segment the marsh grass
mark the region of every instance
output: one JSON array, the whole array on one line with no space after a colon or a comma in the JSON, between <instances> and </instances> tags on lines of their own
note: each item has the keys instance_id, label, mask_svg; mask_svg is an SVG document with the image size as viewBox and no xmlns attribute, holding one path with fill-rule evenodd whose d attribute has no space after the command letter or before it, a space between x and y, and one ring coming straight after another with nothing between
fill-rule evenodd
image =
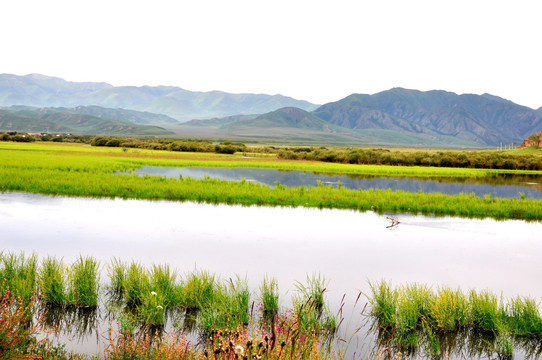
<instances>
[{"instance_id":1,"label":"marsh grass","mask_svg":"<svg viewBox=\"0 0 542 360\"><path fill-rule=\"evenodd\" d=\"M542 335L542 319L539 310L539 306L535 300L531 298L525 298L517 297L510 300L507 307L508 323L511 331L517 335L524 336L538 336Z\"/></svg>"},{"instance_id":2,"label":"marsh grass","mask_svg":"<svg viewBox=\"0 0 542 360\"><path fill-rule=\"evenodd\" d=\"M448 287L444 287L439 289L437 293L429 303L429 318L435 328L439 331L453 331L468 324L469 318L469 307L468 300L464 293L459 289L453 290Z\"/></svg>"},{"instance_id":3,"label":"marsh grass","mask_svg":"<svg viewBox=\"0 0 542 360\"><path fill-rule=\"evenodd\" d=\"M387 282L383 280L375 284L369 282L372 294L368 297L372 308L373 315L378 319L379 327L385 329L395 328L396 322L396 312L398 292L391 287L391 282Z\"/></svg>"},{"instance_id":4,"label":"marsh grass","mask_svg":"<svg viewBox=\"0 0 542 360\"><path fill-rule=\"evenodd\" d=\"M165 322L166 299L164 293L160 292L151 291L149 292L143 292L141 295L141 299L140 304L137 308L138 317L147 325L154 326L163 326Z\"/></svg>"},{"instance_id":5,"label":"marsh grass","mask_svg":"<svg viewBox=\"0 0 542 360\"><path fill-rule=\"evenodd\" d=\"M250 293L247 279L237 276L235 281L230 280L216 286L212 302L202 309L199 315L198 323L198 327L206 333L210 333L213 330L233 330L248 325L250 320L249 311Z\"/></svg>"},{"instance_id":6,"label":"marsh grass","mask_svg":"<svg viewBox=\"0 0 542 360\"><path fill-rule=\"evenodd\" d=\"M68 291L67 296L68 302L78 307L95 307L98 305L99 285L99 262L94 258L89 256L85 257L81 256L69 267L68 276Z\"/></svg>"},{"instance_id":7,"label":"marsh grass","mask_svg":"<svg viewBox=\"0 0 542 360\"><path fill-rule=\"evenodd\" d=\"M124 292L126 305L130 307L136 307L140 305L144 296L151 292L150 287L150 281L148 273L146 269L140 264L136 262L132 262L129 266L127 270L125 282Z\"/></svg>"},{"instance_id":8,"label":"marsh grass","mask_svg":"<svg viewBox=\"0 0 542 360\"><path fill-rule=\"evenodd\" d=\"M67 300L66 287L67 289L67 279L66 268L62 260L57 259L53 257L47 257L42 260L42 262L39 273L39 279L40 299L48 305L61 306L65 304Z\"/></svg>"},{"instance_id":9,"label":"marsh grass","mask_svg":"<svg viewBox=\"0 0 542 360\"><path fill-rule=\"evenodd\" d=\"M277 314L279 310L279 296L278 281L274 278L270 279L266 276L263 280L259 288L260 292L260 299L262 303L263 309L264 318L269 320Z\"/></svg>"},{"instance_id":10,"label":"marsh grass","mask_svg":"<svg viewBox=\"0 0 542 360\"><path fill-rule=\"evenodd\" d=\"M178 290L179 301L179 305L187 309L200 309L205 308L212 304L215 293L216 282L215 275L203 270L196 270L189 274L188 274L186 279Z\"/></svg>"},{"instance_id":11,"label":"marsh grass","mask_svg":"<svg viewBox=\"0 0 542 360\"><path fill-rule=\"evenodd\" d=\"M478 292L471 290L469 294L470 314L471 322L475 329L486 332L497 332L499 326L504 320L504 310L502 303L497 296L489 291L485 290Z\"/></svg>"},{"instance_id":12,"label":"marsh grass","mask_svg":"<svg viewBox=\"0 0 542 360\"><path fill-rule=\"evenodd\" d=\"M499 219L510 218L532 220L542 220L542 201L527 199L483 199L472 194L454 195L415 193L401 191L336 189L330 186L288 188L283 186L274 188L249 182L236 182L212 179L170 179L159 177L115 174L145 165L156 166L186 166L253 167L313 171L345 174L349 173L413 176L461 176L465 177L490 176L497 173L488 170L470 169L423 168L392 166L371 166L275 161L247 161L233 157L205 159L168 158L168 154L151 152L128 154L112 149L108 151L70 146L55 147L38 144L18 144L0 143L0 176L0 191L22 191L38 193L77 196L157 199L250 205L291 206L350 209L361 211L417 213L471 217L491 217Z\"/></svg>"},{"instance_id":13,"label":"marsh grass","mask_svg":"<svg viewBox=\"0 0 542 360\"><path fill-rule=\"evenodd\" d=\"M168 307L177 303L178 301L176 294L176 290L177 272L170 270L170 266L166 264L160 265L154 264L150 276L150 288L154 291L158 293L163 300L163 306Z\"/></svg>"},{"instance_id":14,"label":"marsh grass","mask_svg":"<svg viewBox=\"0 0 542 360\"><path fill-rule=\"evenodd\" d=\"M12 252L2 253L0 255L0 280L5 279L5 288L9 287L11 293L18 297L22 298L25 305L29 304L36 290L37 280L37 255L33 254L29 256L25 256L22 252L18 254Z\"/></svg>"},{"instance_id":15,"label":"marsh grass","mask_svg":"<svg viewBox=\"0 0 542 360\"><path fill-rule=\"evenodd\" d=\"M113 293L119 297L123 296L126 289L127 267L128 269L127 263L117 258L113 258L108 265L108 273L110 280L110 289Z\"/></svg>"},{"instance_id":16,"label":"marsh grass","mask_svg":"<svg viewBox=\"0 0 542 360\"><path fill-rule=\"evenodd\" d=\"M496 295L486 290L465 293L458 289L443 287L435 292L425 285L415 284L392 288L390 283L383 281L370 285L373 293L369 298L379 334L379 340L385 346L396 346L400 349L413 351L421 345L427 355L435 356L443 354L440 340L449 334L469 334L464 341L468 342L469 349L478 348L497 353L500 358L511 358L516 338L527 337L539 338L542 334L542 319L540 315L539 304L532 298L517 297L509 300L507 304Z\"/></svg>"}]
</instances>

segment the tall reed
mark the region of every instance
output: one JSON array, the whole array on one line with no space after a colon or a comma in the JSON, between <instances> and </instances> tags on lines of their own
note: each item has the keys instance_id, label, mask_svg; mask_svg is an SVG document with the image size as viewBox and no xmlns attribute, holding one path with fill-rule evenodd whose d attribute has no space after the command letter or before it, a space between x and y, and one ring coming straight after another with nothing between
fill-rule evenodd
<instances>
[{"instance_id":1,"label":"tall reed","mask_svg":"<svg viewBox=\"0 0 542 360\"><path fill-rule=\"evenodd\" d=\"M188 275L185 281L179 289L179 299L180 306L189 309L201 309L206 307L213 302L213 298L215 293L216 280L214 275L205 270L201 271L196 270Z\"/></svg>"},{"instance_id":2,"label":"tall reed","mask_svg":"<svg viewBox=\"0 0 542 360\"><path fill-rule=\"evenodd\" d=\"M125 301L128 306L133 307L140 305L143 298L144 294L150 293L150 281L147 270L140 264L133 261L128 268L126 276L124 294L125 292Z\"/></svg>"},{"instance_id":3,"label":"tall reed","mask_svg":"<svg viewBox=\"0 0 542 360\"><path fill-rule=\"evenodd\" d=\"M470 311L471 322L476 329L487 332L496 332L499 326L504 320L504 310L498 297L489 291L485 290L478 292L471 290L469 295Z\"/></svg>"},{"instance_id":4,"label":"tall reed","mask_svg":"<svg viewBox=\"0 0 542 360\"><path fill-rule=\"evenodd\" d=\"M67 279L66 269L62 260L57 259L53 257L47 257L43 259L40 269L39 276L39 286L41 298L46 304L53 305L62 305L66 303L67 293L66 295Z\"/></svg>"},{"instance_id":5,"label":"tall reed","mask_svg":"<svg viewBox=\"0 0 542 360\"><path fill-rule=\"evenodd\" d=\"M266 276L263 280L260 286L260 299L262 303L264 313L264 317L268 318L274 316L278 313L279 307L279 296L278 281L274 278L270 279Z\"/></svg>"},{"instance_id":6,"label":"tall reed","mask_svg":"<svg viewBox=\"0 0 542 360\"><path fill-rule=\"evenodd\" d=\"M71 265L68 272L68 293L67 297L69 302L79 307L95 307L98 305L99 283L99 263L95 258L88 256L84 258L81 254L78 259L73 263Z\"/></svg>"},{"instance_id":7,"label":"tall reed","mask_svg":"<svg viewBox=\"0 0 542 360\"><path fill-rule=\"evenodd\" d=\"M28 305L36 290L37 280L37 257L35 253L27 257L22 252L18 254L12 252L2 253L0 255L0 271L1 279L5 279L5 284L15 296L21 297L23 300L25 305Z\"/></svg>"}]
</instances>

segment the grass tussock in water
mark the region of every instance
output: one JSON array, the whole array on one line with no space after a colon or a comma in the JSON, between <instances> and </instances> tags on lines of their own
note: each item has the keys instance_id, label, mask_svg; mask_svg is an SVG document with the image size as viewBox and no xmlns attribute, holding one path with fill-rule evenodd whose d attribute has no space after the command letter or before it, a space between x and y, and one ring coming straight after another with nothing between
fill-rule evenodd
<instances>
[{"instance_id":1,"label":"grass tussock in water","mask_svg":"<svg viewBox=\"0 0 542 360\"><path fill-rule=\"evenodd\" d=\"M386 280L370 285L372 293L369 297L380 338L388 344L403 349L415 349L423 344L427 352L434 355L441 354L439 339L447 333L463 331L487 334L491 335L493 350L504 356L509 356L513 350L513 338L529 336L539 338L542 334L542 320L539 310L539 305L533 299L520 297L514 298L505 303L494 294L486 290L478 292L474 290L464 294L461 290L444 287L434 291L425 285L411 284L394 288Z\"/></svg>"},{"instance_id":2,"label":"grass tussock in water","mask_svg":"<svg viewBox=\"0 0 542 360\"><path fill-rule=\"evenodd\" d=\"M67 276L65 266L62 260L50 256L43 259L39 272L39 285L41 298L46 304L55 306L56 305L64 305L67 301Z\"/></svg>"},{"instance_id":3,"label":"grass tussock in water","mask_svg":"<svg viewBox=\"0 0 542 360\"><path fill-rule=\"evenodd\" d=\"M179 160L155 157L150 153L131 157L120 151L113 150L106 152L88 148L66 147L55 147L32 144L16 144L0 143L0 191L24 191L38 193L77 196L157 199L250 205L291 206L350 209L364 211L448 215L470 217L491 217L499 219L511 218L533 220L542 220L542 201L526 199L503 199L487 197L481 198L470 194L450 195L381 190L353 190L328 186L288 188L283 186L270 187L249 182L235 182L211 179L196 180L191 178L173 179L159 177L130 175L117 173L145 165L164 166L241 166L279 168L293 167L298 170L319 171L334 173L369 173L383 175L401 175L402 171L414 176L490 176L489 170L469 169L446 169L389 167L334 164L290 164L286 162L253 162L241 163L239 159L231 158L227 160ZM331 166L343 165L338 168L325 168ZM461 175L458 170L467 172Z\"/></svg>"},{"instance_id":4,"label":"grass tussock in water","mask_svg":"<svg viewBox=\"0 0 542 360\"><path fill-rule=\"evenodd\" d=\"M68 268L68 277L69 289L67 294L68 302L79 307L95 307L98 305L99 287L99 263L94 257L85 257L81 256Z\"/></svg>"}]
</instances>

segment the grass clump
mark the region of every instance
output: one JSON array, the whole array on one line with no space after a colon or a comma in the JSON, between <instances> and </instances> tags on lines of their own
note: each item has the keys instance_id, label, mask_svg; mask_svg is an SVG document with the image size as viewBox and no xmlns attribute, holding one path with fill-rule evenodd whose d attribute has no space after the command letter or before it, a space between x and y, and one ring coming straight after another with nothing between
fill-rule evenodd
<instances>
[{"instance_id":1,"label":"grass clump","mask_svg":"<svg viewBox=\"0 0 542 360\"><path fill-rule=\"evenodd\" d=\"M177 303L176 288L177 273L171 270L168 264L164 264L162 265L153 265L152 270L150 276L150 288L154 291L158 293L163 298L164 306L168 307L173 304Z\"/></svg>"},{"instance_id":2,"label":"grass clump","mask_svg":"<svg viewBox=\"0 0 542 360\"><path fill-rule=\"evenodd\" d=\"M475 329L486 332L497 332L499 325L503 322L504 310L497 296L494 294L486 290L479 292L472 290L469 295L470 311L471 322Z\"/></svg>"},{"instance_id":3,"label":"grass clump","mask_svg":"<svg viewBox=\"0 0 542 360\"><path fill-rule=\"evenodd\" d=\"M67 292L66 294L67 282L66 269L62 260L57 259L53 257L47 257L43 259L40 269L39 276L39 286L41 298L47 305L65 305L67 298Z\"/></svg>"},{"instance_id":4,"label":"grass clump","mask_svg":"<svg viewBox=\"0 0 542 360\"><path fill-rule=\"evenodd\" d=\"M127 268L127 264L121 260L116 258L113 258L108 266L108 272L110 280L110 288L112 292L118 296L122 297L126 289Z\"/></svg>"},{"instance_id":5,"label":"grass clump","mask_svg":"<svg viewBox=\"0 0 542 360\"><path fill-rule=\"evenodd\" d=\"M275 278L268 279L270 278L265 277L262 282L260 286L260 299L262 303L264 315L265 318L270 319L278 314L279 308L279 296L278 283Z\"/></svg>"},{"instance_id":6,"label":"grass clump","mask_svg":"<svg viewBox=\"0 0 542 360\"><path fill-rule=\"evenodd\" d=\"M215 291L215 287L216 283L215 276L207 271L194 271L188 275L186 280L178 290L179 304L180 306L190 310L199 310L212 304Z\"/></svg>"},{"instance_id":7,"label":"grass clump","mask_svg":"<svg viewBox=\"0 0 542 360\"><path fill-rule=\"evenodd\" d=\"M98 305L99 283L99 262L92 257L86 257L80 256L70 267L68 273L68 283L69 287L67 296L68 302L78 307L95 307Z\"/></svg>"},{"instance_id":8,"label":"grass clump","mask_svg":"<svg viewBox=\"0 0 542 360\"><path fill-rule=\"evenodd\" d=\"M233 330L240 327L249 325L249 312L250 292L248 288L248 283L247 279L243 279L238 276L235 282L231 279L227 282L216 286L212 302L202 309L199 315L198 325L205 333L209 333L213 330Z\"/></svg>"},{"instance_id":9,"label":"grass clump","mask_svg":"<svg viewBox=\"0 0 542 360\"><path fill-rule=\"evenodd\" d=\"M36 290L37 280L37 257L35 253L27 257L22 253L17 254L12 252L2 253L0 255L0 279L5 279L5 288L9 288L11 293L18 297L21 297L26 305L28 305Z\"/></svg>"},{"instance_id":10,"label":"grass clump","mask_svg":"<svg viewBox=\"0 0 542 360\"><path fill-rule=\"evenodd\" d=\"M469 320L469 307L468 300L464 293L460 289L454 290L447 287L442 287L437 293L429 304L429 318L435 328L439 331L447 332L456 330L467 325Z\"/></svg>"},{"instance_id":11,"label":"grass clump","mask_svg":"<svg viewBox=\"0 0 542 360\"><path fill-rule=\"evenodd\" d=\"M542 335L542 319L539 311L539 307L535 300L531 298L525 298L517 297L510 300L507 313L508 317L508 323L511 331L517 335L524 336L538 336Z\"/></svg>"},{"instance_id":12,"label":"grass clump","mask_svg":"<svg viewBox=\"0 0 542 360\"><path fill-rule=\"evenodd\" d=\"M378 319L379 327L384 329L389 328L394 328L396 324L397 291L391 287L391 283L382 280L376 284L369 282L372 294L369 299L372 309L373 315Z\"/></svg>"},{"instance_id":13,"label":"grass clump","mask_svg":"<svg viewBox=\"0 0 542 360\"><path fill-rule=\"evenodd\" d=\"M126 305L130 307L136 307L141 304L143 297L146 293L150 293L150 280L148 274L146 270L140 263L132 262L127 270L124 291Z\"/></svg>"}]
</instances>

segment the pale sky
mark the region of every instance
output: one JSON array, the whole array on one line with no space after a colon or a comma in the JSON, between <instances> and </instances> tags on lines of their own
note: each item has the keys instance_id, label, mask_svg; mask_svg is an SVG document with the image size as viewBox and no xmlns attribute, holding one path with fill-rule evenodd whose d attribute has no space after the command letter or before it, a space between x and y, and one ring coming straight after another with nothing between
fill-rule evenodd
<instances>
[{"instance_id":1,"label":"pale sky","mask_svg":"<svg viewBox=\"0 0 542 360\"><path fill-rule=\"evenodd\" d=\"M533 108L542 107L542 1L538 0L441 0L385 0L363 1L276 0L270 1L248 0L154 0L150 1L98 0L7 0L1 4L0 37L0 73L26 74L39 73L72 81L101 81L116 85L172 85L195 91L219 90L236 93L255 93L280 94L320 104L338 100L352 93L374 93L396 87L424 90L440 89L459 93L490 93Z\"/></svg>"}]
</instances>

